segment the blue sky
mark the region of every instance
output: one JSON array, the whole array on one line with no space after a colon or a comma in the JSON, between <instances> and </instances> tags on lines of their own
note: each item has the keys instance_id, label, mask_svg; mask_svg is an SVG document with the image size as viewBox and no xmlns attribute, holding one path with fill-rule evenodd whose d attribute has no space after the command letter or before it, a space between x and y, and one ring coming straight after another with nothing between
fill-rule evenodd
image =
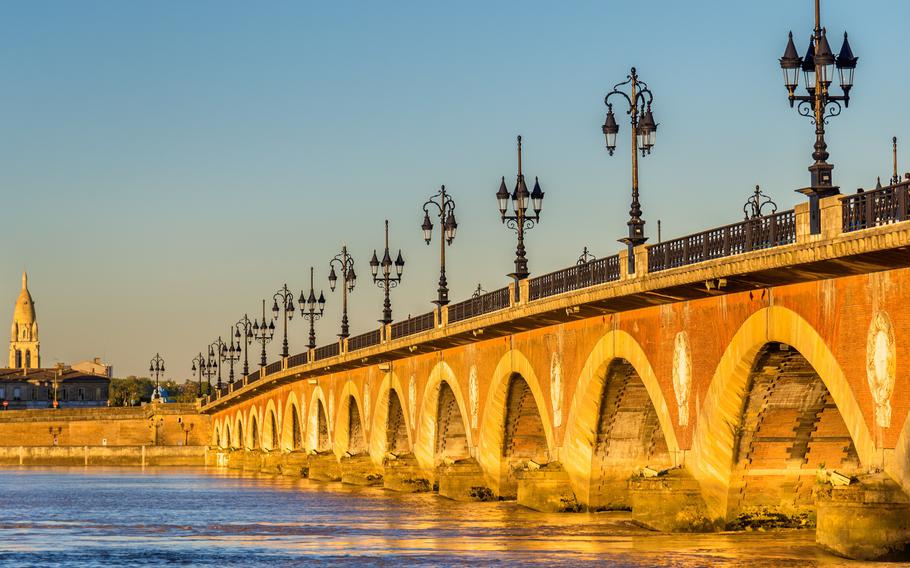
<instances>
[{"instance_id":1,"label":"blue sky","mask_svg":"<svg viewBox=\"0 0 910 568\"><path fill-rule=\"evenodd\" d=\"M381 290L368 281L368 258L382 243L382 219L390 219L392 243L406 258L404 282L392 297L396 318L428 311L435 293L438 250L420 240L421 203L444 182L458 202L459 233L448 257L452 300L466 298L479 281L488 291L505 284L514 254L514 235L499 223L494 197L500 175L515 182L515 134L523 134L525 174L539 176L546 196L542 223L527 235L531 272L544 273L573 263L584 245L600 256L618 252L628 214L629 168L628 127L623 123L616 155L608 158L602 140L603 94L635 65L655 93L654 114L661 127L653 154L641 162L642 204L652 239L662 218L664 239L735 221L753 186L758 183L785 208L801 199L793 190L808 184L813 127L788 107L778 62L791 28L802 52L813 23L811 0L744 2L654 0L644 9L630 2L395 2L0 2L0 178L6 223L0 295L12 310L23 266L28 268L39 315L44 364L104 355L121 375L143 372L154 353L160 350L177 380L188 377L190 357L246 312L252 313L285 282L297 290L306 285L311 264L330 304L318 329L320 345L337 333L341 298L327 290L327 263L345 241L354 253L361 279L351 298L352 334L372 329L381 312ZM830 123L828 140L836 183L851 191L890 175L890 136L910 140L908 49L900 23L910 20L910 2L889 0L864 3L830 0L823 3L823 21L833 38L848 30L859 62L850 108ZM291 327L291 351L301 352L307 330L296 318ZM902 170L910 170L910 151L902 150Z\"/></svg>"}]
</instances>

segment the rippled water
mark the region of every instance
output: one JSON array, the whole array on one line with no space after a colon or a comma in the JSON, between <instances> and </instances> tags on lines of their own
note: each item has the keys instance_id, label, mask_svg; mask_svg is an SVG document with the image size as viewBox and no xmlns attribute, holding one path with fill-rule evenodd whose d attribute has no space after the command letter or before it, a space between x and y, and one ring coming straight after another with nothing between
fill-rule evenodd
<instances>
[{"instance_id":1,"label":"rippled water","mask_svg":"<svg viewBox=\"0 0 910 568\"><path fill-rule=\"evenodd\" d=\"M808 530L710 535L660 535L630 525L627 514L540 514L511 503L458 503L430 494L403 495L378 489L212 470L22 468L0 470L0 564L20 566L249 566L253 565L342 566L734 566L767 567L856 565L818 551Z\"/></svg>"}]
</instances>

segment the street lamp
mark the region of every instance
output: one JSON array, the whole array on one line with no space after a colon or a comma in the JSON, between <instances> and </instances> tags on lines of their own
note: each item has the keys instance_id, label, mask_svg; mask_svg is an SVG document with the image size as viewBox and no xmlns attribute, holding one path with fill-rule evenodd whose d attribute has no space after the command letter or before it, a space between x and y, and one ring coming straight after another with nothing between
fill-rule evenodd
<instances>
[{"instance_id":1,"label":"street lamp","mask_svg":"<svg viewBox=\"0 0 910 568\"><path fill-rule=\"evenodd\" d=\"M373 280L378 286L384 289L384 295L383 314L382 318L379 322L387 325L392 322L392 313L389 293L391 288L397 287L401 280L403 268L405 263L400 250L394 263L391 259L388 243L388 220L385 220L385 244L384 255L380 263L375 248L370 264ZM392 269L393 265L395 274L392 276ZM381 276L379 273L381 267Z\"/></svg>"},{"instance_id":2,"label":"street lamp","mask_svg":"<svg viewBox=\"0 0 910 568\"><path fill-rule=\"evenodd\" d=\"M433 205L438 213L440 225L440 274L437 300L433 302L440 307L449 304L447 282L445 268L445 254L446 246L450 246L454 240L457 229L457 223L455 217L455 202L447 193L444 185L442 185L439 192L428 199L423 205L424 219L421 227L426 245L430 244L434 227L429 216L429 209Z\"/></svg>"},{"instance_id":3,"label":"street lamp","mask_svg":"<svg viewBox=\"0 0 910 568\"><path fill-rule=\"evenodd\" d=\"M517 233L517 244L514 273L508 275L516 281L516 299L519 290L517 282L529 276L528 266L524 241L524 232L532 228L539 222L544 194L536 177L533 190L529 192L526 185L522 171L522 139L520 134L517 138L518 156L518 174L515 188L511 195L513 214L508 216L509 200L510 196L507 190L503 176L496 195L502 223ZM528 213L529 205L533 210L533 216Z\"/></svg>"},{"instance_id":4,"label":"street lamp","mask_svg":"<svg viewBox=\"0 0 910 568\"><path fill-rule=\"evenodd\" d=\"M323 316L326 301L321 290L318 300L315 295L314 286L314 269L311 265L310 292L305 300L302 290L298 302L301 312L301 317L309 321L309 334L307 347L311 350L316 348L316 340L314 323Z\"/></svg>"},{"instance_id":5,"label":"street lamp","mask_svg":"<svg viewBox=\"0 0 910 568\"><path fill-rule=\"evenodd\" d=\"M833 165L826 162L829 156L825 139L825 125L828 119L841 113L841 101L846 108L849 104L849 94L853 84L854 74L858 58L854 56L845 33L843 43L838 56L833 55L820 19L820 0L815 0L815 25L805 57L800 59L793 41L793 36L790 32L784 55L779 59L791 108L795 105L800 115L810 118L815 127L816 139L812 156L814 163L809 167L811 186L797 191L809 197L810 203L810 234L818 234L821 230L819 199L840 193L839 188L833 185L832 176ZM828 90L833 81L835 67L839 73L839 82L843 95L833 95ZM800 72L804 74L806 95L796 95Z\"/></svg>"},{"instance_id":6,"label":"street lamp","mask_svg":"<svg viewBox=\"0 0 910 568\"><path fill-rule=\"evenodd\" d=\"M262 303L262 321L254 319L252 329L253 339L261 344L260 366L264 368L267 364L266 351L266 344L273 339L275 329L274 322L269 320L267 324L266 316L265 301L263 298Z\"/></svg>"},{"instance_id":7,"label":"street lamp","mask_svg":"<svg viewBox=\"0 0 910 568\"><path fill-rule=\"evenodd\" d=\"M273 319L277 320L279 313L283 313L283 337L281 357L286 358L289 356L289 348L287 336L287 330L288 322L292 320L295 309L293 302L293 294L288 288L285 283L273 296L273 305L272 309L273 315ZM281 303L279 308L279 299Z\"/></svg>"},{"instance_id":8,"label":"street lamp","mask_svg":"<svg viewBox=\"0 0 910 568\"><path fill-rule=\"evenodd\" d=\"M192 359L192 364L191 371L198 374L198 395L201 399L203 395L202 386L202 378L204 374L206 365L206 360L200 351L197 356Z\"/></svg>"},{"instance_id":9,"label":"street lamp","mask_svg":"<svg viewBox=\"0 0 910 568\"><path fill-rule=\"evenodd\" d=\"M248 346L253 342L253 334L252 323L249 319L247 314L243 314L245 315L235 324L234 337L238 346L243 344L243 376L249 375L248 354Z\"/></svg>"},{"instance_id":10,"label":"street lamp","mask_svg":"<svg viewBox=\"0 0 910 568\"><path fill-rule=\"evenodd\" d=\"M612 156L616 148L619 126L615 118L610 97L621 96L628 103L632 137L632 150L631 154L632 170L632 196L628 226L628 236L618 241L627 245L628 253L628 273L635 273L634 247L644 243L648 240L644 235L644 224L639 197L638 164L638 151L644 157L650 154L655 143L657 126L651 110L653 95L645 82L639 80L636 69L632 67L626 81L616 84L604 99L608 111L602 130L605 137L608 153ZM629 95L619 88L629 84Z\"/></svg>"},{"instance_id":11,"label":"street lamp","mask_svg":"<svg viewBox=\"0 0 910 568\"><path fill-rule=\"evenodd\" d=\"M342 316L340 338L344 339L349 336L349 330L347 310L348 306L348 294L353 291L356 283L356 277L353 258L349 254L344 244L341 252L330 261L330 273L328 278L330 285L330 289L334 292L338 278L335 271L335 266L337 262L342 278L343 315Z\"/></svg>"},{"instance_id":12,"label":"street lamp","mask_svg":"<svg viewBox=\"0 0 910 568\"><path fill-rule=\"evenodd\" d=\"M194 429L195 423L189 423L183 421L182 417L178 417L178 424L185 435L184 446L188 446L188 437L189 433Z\"/></svg>"},{"instance_id":13,"label":"street lamp","mask_svg":"<svg viewBox=\"0 0 910 568\"><path fill-rule=\"evenodd\" d=\"M217 367L217 382L216 387L219 391L223 388L222 375L221 371L222 367L219 363L224 362L223 351L225 344L220 335L215 341L210 344L209 349L210 357L214 358L216 369Z\"/></svg>"},{"instance_id":14,"label":"street lamp","mask_svg":"<svg viewBox=\"0 0 910 568\"><path fill-rule=\"evenodd\" d=\"M215 375L219 368L218 360L211 346L208 347L207 355L204 360L199 366L200 374L206 377L207 390L208 394L212 392L212 387L211 380Z\"/></svg>"},{"instance_id":15,"label":"street lamp","mask_svg":"<svg viewBox=\"0 0 910 568\"><path fill-rule=\"evenodd\" d=\"M221 362L229 361L229 379L228 384L233 386L234 380L234 363L240 359L242 349L239 340L232 339L232 332L236 333L236 330L230 325L228 336L227 334L228 341L226 346L223 342L221 348Z\"/></svg>"},{"instance_id":16,"label":"street lamp","mask_svg":"<svg viewBox=\"0 0 910 568\"><path fill-rule=\"evenodd\" d=\"M165 371L164 359L157 353L150 361L150 365L149 370L150 376L154 376L156 385L151 398L154 401L162 398L160 389L159 378Z\"/></svg>"}]
</instances>

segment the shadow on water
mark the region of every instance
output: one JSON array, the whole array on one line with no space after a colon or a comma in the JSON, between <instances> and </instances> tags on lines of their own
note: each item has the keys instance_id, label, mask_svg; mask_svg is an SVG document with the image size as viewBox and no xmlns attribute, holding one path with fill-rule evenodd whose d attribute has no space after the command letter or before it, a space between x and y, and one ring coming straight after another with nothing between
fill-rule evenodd
<instances>
[{"instance_id":1,"label":"shadow on water","mask_svg":"<svg viewBox=\"0 0 910 568\"><path fill-rule=\"evenodd\" d=\"M245 566L256 565L298 566L630 566L674 566L825 567L858 565L821 552L814 544L814 533L796 530L700 535L663 535L633 526L627 513L540 514L511 503L458 503L430 494L400 494L384 490L220 470L99 468L0 468L0 564L20 566Z\"/></svg>"}]
</instances>

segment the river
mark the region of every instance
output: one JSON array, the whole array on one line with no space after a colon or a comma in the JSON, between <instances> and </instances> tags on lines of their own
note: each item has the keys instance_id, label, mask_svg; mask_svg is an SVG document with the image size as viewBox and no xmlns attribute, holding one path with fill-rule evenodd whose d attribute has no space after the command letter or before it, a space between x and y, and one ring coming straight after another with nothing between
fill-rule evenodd
<instances>
[{"instance_id":1,"label":"river","mask_svg":"<svg viewBox=\"0 0 910 568\"><path fill-rule=\"evenodd\" d=\"M399 494L379 489L269 476L245 475L235 471L188 469L64 468L0 468L0 564L12 566L218 566L491 566L624 566L633 567L674 566L825 567L858 565L824 553L814 545L812 532L803 530L702 535L661 535L632 526L626 513L548 514L534 512L512 503L458 503L430 494Z\"/></svg>"}]
</instances>

